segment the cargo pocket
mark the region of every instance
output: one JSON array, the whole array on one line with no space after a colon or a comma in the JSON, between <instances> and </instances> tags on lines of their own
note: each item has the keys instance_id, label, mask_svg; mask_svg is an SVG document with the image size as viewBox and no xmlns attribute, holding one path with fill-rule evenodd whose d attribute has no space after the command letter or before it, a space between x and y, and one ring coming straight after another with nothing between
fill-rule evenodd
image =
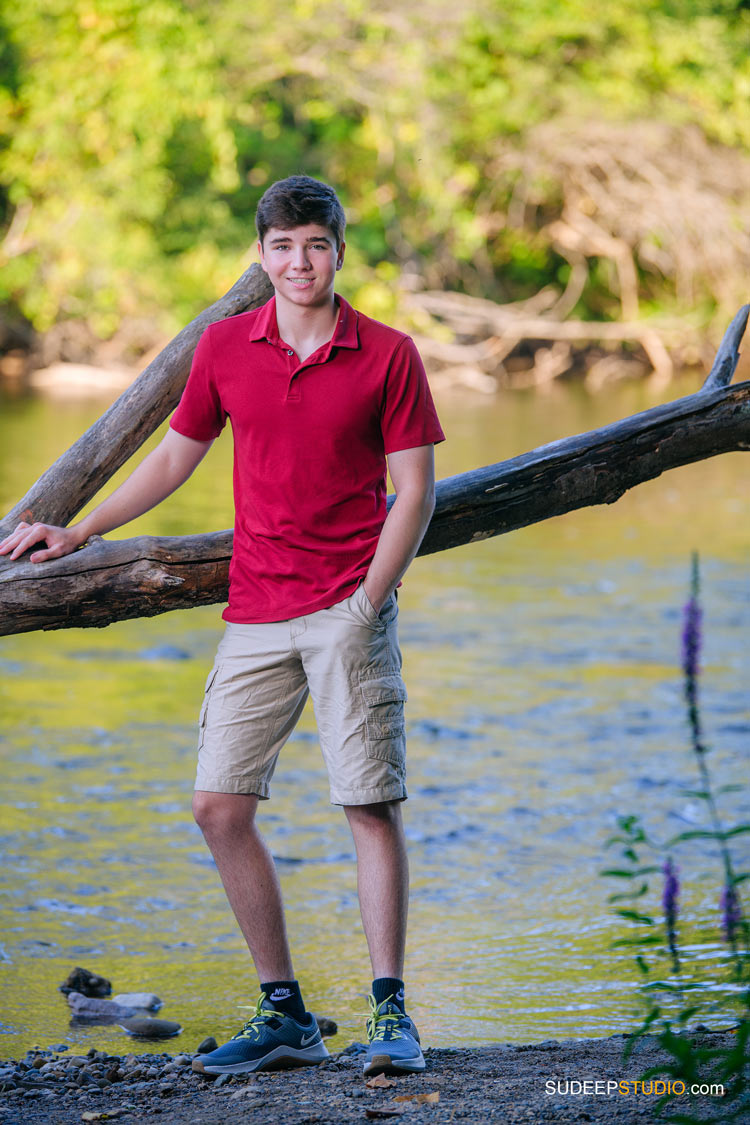
<instances>
[{"instance_id":1,"label":"cargo pocket","mask_svg":"<svg viewBox=\"0 0 750 1125\"><path fill-rule=\"evenodd\" d=\"M210 701L211 691L219 669L219 665L215 665L211 670L208 676L205 687L203 704L200 711L198 723L199 730L198 749L202 748L204 742L208 705Z\"/></svg>"},{"instance_id":2,"label":"cargo pocket","mask_svg":"<svg viewBox=\"0 0 750 1125\"><path fill-rule=\"evenodd\" d=\"M405 764L405 734L404 703L407 698L406 688L400 674L395 672L360 679L360 686L365 706L365 731L367 756L387 761L403 769Z\"/></svg>"}]
</instances>

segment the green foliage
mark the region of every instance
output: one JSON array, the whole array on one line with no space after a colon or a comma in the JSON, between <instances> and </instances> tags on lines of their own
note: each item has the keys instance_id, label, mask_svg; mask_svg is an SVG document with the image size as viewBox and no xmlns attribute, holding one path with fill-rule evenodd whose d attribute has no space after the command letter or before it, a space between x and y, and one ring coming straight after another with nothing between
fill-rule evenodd
<instances>
[{"instance_id":1,"label":"green foliage","mask_svg":"<svg viewBox=\"0 0 750 1125\"><path fill-rule=\"evenodd\" d=\"M750 19L745 5L727 0L616 0L601 9L579 0L530 0L514 6L471 0L465 6L430 0L406 8L392 0L373 6L358 0L294 0L282 9L266 0L250 5L234 0L28 0L5 6L0 36L0 222L5 226L0 302L20 310L40 331L63 319L81 319L106 338L124 318L158 314L173 328L234 279L254 241L253 212L262 190L275 179L302 169L339 187L351 219L347 290L385 316L392 308L393 276L383 272L383 263L419 270L428 286L460 288L501 299L518 299L551 282L564 284L570 267L546 231L565 203L564 175L552 160L523 165L531 135L552 121L617 124L656 118L741 150L750 148L750 59L745 47ZM579 308L595 315L618 315L618 288L611 271L593 266ZM679 279L667 264L655 273L638 261L644 299L659 307L675 302ZM706 316L722 299L714 282L684 299L706 301Z\"/></svg>"}]
</instances>

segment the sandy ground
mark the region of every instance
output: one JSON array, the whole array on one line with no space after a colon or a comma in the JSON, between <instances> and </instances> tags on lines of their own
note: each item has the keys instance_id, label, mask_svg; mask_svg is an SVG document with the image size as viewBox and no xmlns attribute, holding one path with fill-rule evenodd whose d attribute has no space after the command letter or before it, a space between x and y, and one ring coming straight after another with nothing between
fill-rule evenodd
<instances>
[{"instance_id":1,"label":"sandy ground","mask_svg":"<svg viewBox=\"0 0 750 1125\"><path fill-rule=\"evenodd\" d=\"M65 1125L93 1120L121 1120L127 1125L156 1117L165 1125L245 1125L327 1123L345 1125L367 1121L404 1119L429 1125L448 1125L452 1122L590 1122L623 1125L656 1121L656 1095L632 1089L647 1069L664 1061L653 1038L641 1039L627 1065L621 1061L625 1039L620 1034L607 1039L492 1046L469 1049L432 1049L425 1052L427 1067L423 1074L392 1079L378 1086L364 1080L358 1055L341 1052L315 1067L212 1080L193 1073L189 1057L164 1054L45 1059L53 1064L44 1072L25 1064L0 1063L0 1082L7 1088L0 1096L1 1125ZM699 1095L691 1110L689 1096L681 1096L673 1104L682 1112L699 1111L702 1120L726 1121L719 1101ZM704 1046L725 1044L725 1032L700 1035ZM607 1087L607 1083L632 1083L626 1093Z\"/></svg>"}]
</instances>

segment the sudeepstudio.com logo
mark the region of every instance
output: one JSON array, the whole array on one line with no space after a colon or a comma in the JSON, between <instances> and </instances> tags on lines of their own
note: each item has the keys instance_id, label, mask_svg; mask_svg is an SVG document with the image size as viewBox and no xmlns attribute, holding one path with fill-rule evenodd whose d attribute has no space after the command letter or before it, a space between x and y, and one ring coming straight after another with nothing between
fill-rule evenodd
<instances>
[{"instance_id":1,"label":"sudeepstudio.com logo","mask_svg":"<svg viewBox=\"0 0 750 1125\"><path fill-rule=\"evenodd\" d=\"M696 1084L688 1085L680 1080L669 1081L659 1080L600 1080L550 1079L545 1081L545 1095L555 1095L582 1096L632 1096L637 1095L658 1097L691 1095L696 1096L709 1096L715 1098L722 1098L725 1092L723 1084Z\"/></svg>"}]
</instances>

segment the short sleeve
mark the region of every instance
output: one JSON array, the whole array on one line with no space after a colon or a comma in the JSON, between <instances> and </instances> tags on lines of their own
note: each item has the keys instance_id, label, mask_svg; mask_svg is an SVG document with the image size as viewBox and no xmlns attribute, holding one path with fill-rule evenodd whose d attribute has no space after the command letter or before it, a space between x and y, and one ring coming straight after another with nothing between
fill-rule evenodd
<instances>
[{"instance_id":1,"label":"short sleeve","mask_svg":"<svg viewBox=\"0 0 750 1125\"><path fill-rule=\"evenodd\" d=\"M210 441L217 437L225 426L227 415L223 408L215 378L211 342L211 326L202 335L195 351L189 377L178 406L170 421L170 427L180 434L198 441Z\"/></svg>"},{"instance_id":2,"label":"short sleeve","mask_svg":"<svg viewBox=\"0 0 750 1125\"><path fill-rule=\"evenodd\" d=\"M414 343L410 337L404 337L393 354L387 375L381 423L385 453L389 454L397 451L441 442L445 439L432 398L424 366Z\"/></svg>"}]
</instances>

